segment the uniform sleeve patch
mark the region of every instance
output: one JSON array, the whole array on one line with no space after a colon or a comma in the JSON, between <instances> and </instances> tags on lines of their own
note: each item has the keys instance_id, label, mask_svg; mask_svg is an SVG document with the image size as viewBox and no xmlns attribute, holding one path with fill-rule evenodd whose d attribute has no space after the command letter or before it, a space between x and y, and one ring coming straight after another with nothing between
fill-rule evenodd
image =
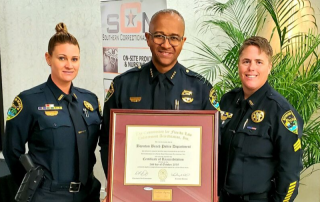
<instances>
[{"instance_id":1,"label":"uniform sleeve patch","mask_svg":"<svg viewBox=\"0 0 320 202\"><path fill-rule=\"evenodd\" d=\"M233 115L232 113L223 111L220 111L220 117L222 121L224 121L228 119L231 119Z\"/></svg>"},{"instance_id":2,"label":"uniform sleeve patch","mask_svg":"<svg viewBox=\"0 0 320 202\"><path fill-rule=\"evenodd\" d=\"M296 187L297 181L290 183L287 194L284 200L282 201L285 202L289 202L292 195Z\"/></svg>"},{"instance_id":3,"label":"uniform sleeve patch","mask_svg":"<svg viewBox=\"0 0 320 202\"><path fill-rule=\"evenodd\" d=\"M297 120L294 114L290 109L289 111L288 111L282 116L281 121L286 128L291 132L297 135L298 135L298 125Z\"/></svg>"},{"instance_id":4,"label":"uniform sleeve patch","mask_svg":"<svg viewBox=\"0 0 320 202\"><path fill-rule=\"evenodd\" d=\"M7 116L6 120L8 121L14 118L22 111L23 107L22 100L17 96L12 103L11 107L8 109Z\"/></svg>"},{"instance_id":5,"label":"uniform sleeve patch","mask_svg":"<svg viewBox=\"0 0 320 202\"><path fill-rule=\"evenodd\" d=\"M301 150L301 141L299 137L296 143L294 143L293 147L295 152L297 152L300 148Z\"/></svg>"},{"instance_id":6,"label":"uniform sleeve patch","mask_svg":"<svg viewBox=\"0 0 320 202\"><path fill-rule=\"evenodd\" d=\"M102 117L102 112L101 105L99 100L98 98L98 102L99 112Z\"/></svg>"},{"instance_id":7,"label":"uniform sleeve patch","mask_svg":"<svg viewBox=\"0 0 320 202\"><path fill-rule=\"evenodd\" d=\"M220 111L219 101L218 103L217 99L217 95L214 88L213 87L210 91L209 96L210 103L211 103L213 107L219 111Z\"/></svg>"},{"instance_id":8,"label":"uniform sleeve patch","mask_svg":"<svg viewBox=\"0 0 320 202\"><path fill-rule=\"evenodd\" d=\"M115 82L111 82L110 87L105 98L105 101L103 102L106 102L110 99L114 92L114 85L113 87L114 83Z\"/></svg>"}]
</instances>

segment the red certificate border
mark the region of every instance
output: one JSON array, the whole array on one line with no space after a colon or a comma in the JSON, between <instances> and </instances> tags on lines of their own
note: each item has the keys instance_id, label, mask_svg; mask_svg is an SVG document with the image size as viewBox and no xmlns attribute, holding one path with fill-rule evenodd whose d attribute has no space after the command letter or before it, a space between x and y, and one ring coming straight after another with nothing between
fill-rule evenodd
<instances>
[{"instance_id":1,"label":"red certificate border","mask_svg":"<svg viewBox=\"0 0 320 202\"><path fill-rule=\"evenodd\" d=\"M209 175L210 175L211 186L210 188L211 200L202 201L218 202L217 191L217 174L218 152L218 130L219 116L217 110L144 110L122 109L111 109L110 118L109 148L108 171L108 181L107 185L108 195L107 199L110 202L124 201L128 202L132 201L147 202L152 201L152 192L145 191L146 189L142 191L143 187L149 187L149 185L140 185L128 186L121 182L121 178L124 174L123 169L121 164L124 164L123 156L125 152L121 146L126 137L126 133L121 132L123 127L126 132L125 125L141 125L143 120L143 125L155 125L156 122L158 125L169 126L180 125L183 120L194 125L201 126L206 129L212 131L212 136L208 139L212 140L212 144L209 143L211 152L210 157L211 165L204 165L207 166L211 166ZM158 185L156 186L150 186L154 189L173 189L173 201L179 202L187 199L191 202L192 195L201 193L201 190L192 191L194 187L166 186ZM208 189L207 187L210 183L207 184L203 183L199 189ZM130 197L125 200L123 198L119 199L120 193L122 193L121 197L128 195ZM206 175L201 174L202 178L206 180ZM205 192L206 197L209 199L207 190ZM174 120L178 120L176 125ZM204 164L201 166L203 170ZM118 195L114 194L115 191Z\"/></svg>"}]
</instances>

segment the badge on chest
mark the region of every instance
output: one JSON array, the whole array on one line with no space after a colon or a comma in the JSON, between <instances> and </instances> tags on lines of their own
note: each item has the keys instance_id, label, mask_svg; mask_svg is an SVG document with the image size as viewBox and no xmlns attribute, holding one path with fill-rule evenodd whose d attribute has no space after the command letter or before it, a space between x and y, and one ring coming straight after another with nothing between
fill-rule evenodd
<instances>
[{"instance_id":1,"label":"badge on chest","mask_svg":"<svg viewBox=\"0 0 320 202\"><path fill-rule=\"evenodd\" d=\"M193 101L194 100L192 91L184 90L181 94L181 96L182 100L186 103L192 103Z\"/></svg>"}]
</instances>

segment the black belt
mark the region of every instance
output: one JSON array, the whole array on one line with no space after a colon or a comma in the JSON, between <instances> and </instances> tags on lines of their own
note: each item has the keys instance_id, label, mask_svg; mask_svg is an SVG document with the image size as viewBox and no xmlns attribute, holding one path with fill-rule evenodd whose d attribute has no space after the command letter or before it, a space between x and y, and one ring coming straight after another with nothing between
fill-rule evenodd
<instances>
[{"instance_id":1,"label":"black belt","mask_svg":"<svg viewBox=\"0 0 320 202\"><path fill-rule=\"evenodd\" d=\"M78 181L72 182L70 182L60 183L56 181L52 181L48 179L44 179L44 180L41 186L39 187L44 188L50 189L49 190L54 192L55 191L68 191L72 193L76 193L80 191L81 186L85 186L80 182L76 182ZM94 175L92 173L90 176L89 174L88 180L86 184L90 184L90 182L94 179Z\"/></svg>"},{"instance_id":2,"label":"black belt","mask_svg":"<svg viewBox=\"0 0 320 202\"><path fill-rule=\"evenodd\" d=\"M239 195L235 195L231 194L228 192L224 190L222 190L222 193L226 196L231 199L239 199L245 201L256 200L263 199L267 199L269 198L269 194L267 193L255 194Z\"/></svg>"}]
</instances>

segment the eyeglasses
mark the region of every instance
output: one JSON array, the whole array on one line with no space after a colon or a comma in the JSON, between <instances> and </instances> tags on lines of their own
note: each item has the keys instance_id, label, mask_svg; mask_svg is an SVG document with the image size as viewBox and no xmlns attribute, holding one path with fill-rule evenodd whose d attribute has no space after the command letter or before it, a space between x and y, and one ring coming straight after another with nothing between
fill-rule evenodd
<instances>
[{"instance_id":1,"label":"eyeglasses","mask_svg":"<svg viewBox=\"0 0 320 202\"><path fill-rule=\"evenodd\" d=\"M172 46L176 46L180 45L182 40L183 40L183 37L177 36L171 35L173 36L168 36L160 34L156 34L148 33L152 36L153 42L159 45L163 44L163 42L164 44L167 38L168 40L171 45Z\"/></svg>"}]
</instances>

